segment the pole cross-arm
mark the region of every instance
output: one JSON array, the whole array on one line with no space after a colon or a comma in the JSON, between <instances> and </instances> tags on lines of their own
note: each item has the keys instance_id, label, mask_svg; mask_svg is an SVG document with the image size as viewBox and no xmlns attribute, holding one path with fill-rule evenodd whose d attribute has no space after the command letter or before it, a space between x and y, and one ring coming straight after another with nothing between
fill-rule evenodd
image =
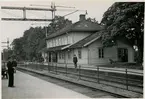
<instances>
[{"instance_id":1,"label":"pole cross-arm","mask_svg":"<svg viewBox=\"0 0 145 99\"><path fill-rule=\"evenodd\" d=\"M42 8L37 8L25 7L12 7L6 6L2 6L1 9L7 9L11 10L9 9L14 10L25 10L23 9L28 10L33 10L46 11L52 11L54 9Z\"/></svg>"},{"instance_id":2,"label":"pole cross-arm","mask_svg":"<svg viewBox=\"0 0 145 99\"><path fill-rule=\"evenodd\" d=\"M35 19L23 18L2 18L2 20L9 21L52 21L52 19Z\"/></svg>"},{"instance_id":3,"label":"pole cross-arm","mask_svg":"<svg viewBox=\"0 0 145 99\"><path fill-rule=\"evenodd\" d=\"M23 18L1 18L1 20L8 21L52 21L53 17L52 19L38 19L32 18L34 19L30 18L26 18L26 10L30 10L43 11L49 11L53 12L57 10L55 9L42 8L38 8L24 7L14 7L6 6L2 6L1 9L5 9L14 10L22 10L23 12Z\"/></svg>"}]
</instances>

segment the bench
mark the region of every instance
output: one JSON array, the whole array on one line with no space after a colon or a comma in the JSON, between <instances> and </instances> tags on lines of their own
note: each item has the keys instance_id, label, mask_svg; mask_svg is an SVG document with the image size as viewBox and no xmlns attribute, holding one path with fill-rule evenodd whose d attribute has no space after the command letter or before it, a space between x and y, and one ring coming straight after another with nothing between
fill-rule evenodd
<instances>
[{"instance_id":1,"label":"bench","mask_svg":"<svg viewBox=\"0 0 145 99\"><path fill-rule=\"evenodd\" d=\"M110 64L113 64L117 62L115 61L114 61L111 59L109 59Z\"/></svg>"}]
</instances>

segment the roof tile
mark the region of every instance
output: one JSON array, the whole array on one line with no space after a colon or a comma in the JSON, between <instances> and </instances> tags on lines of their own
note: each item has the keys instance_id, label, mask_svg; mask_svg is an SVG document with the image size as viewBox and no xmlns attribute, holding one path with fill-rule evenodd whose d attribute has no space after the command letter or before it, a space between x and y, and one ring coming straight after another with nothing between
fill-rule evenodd
<instances>
[{"instance_id":1,"label":"roof tile","mask_svg":"<svg viewBox=\"0 0 145 99\"><path fill-rule=\"evenodd\" d=\"M69 25L62 29L57 31L57 32L51 34L45 39L49 39L54 37L59 36L68 32L74 32L72 31L82 32L80 31L85 32L96 32L104 28L100 25L96 23L85 20L83 21L79 21L73 24Z\"/></svg>"}]
</instances>

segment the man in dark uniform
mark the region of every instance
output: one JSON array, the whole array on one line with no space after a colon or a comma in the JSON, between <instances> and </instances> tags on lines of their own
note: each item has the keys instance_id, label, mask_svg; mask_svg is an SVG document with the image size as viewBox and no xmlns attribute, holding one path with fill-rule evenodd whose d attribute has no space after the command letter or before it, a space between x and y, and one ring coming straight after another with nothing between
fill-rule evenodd
<instances>
[{"instance_id":1,"label":"man in dark uniform","mask_svg":"<svg viewBox=\"0 0 145 99\"><path fill-rule=\"evenodd\" d=\"M16 59L13 59L12 64L12 65L14 68L14 73L16 73L16 69L17 65Z\"/></svg>"},{"instance_id":2,"label":"man in dark uniform","mask_svg":"<svg viewBox=\"0 0 145 99\"><path fill-rule=\"evenodd\" d=\"M77 55L74 55L73 60L75 68L76 69L77 68L77 64L78 60L76 56Z\"/></svg>"},{"instance_id":3,"label":"man in dark uniform","mask_svg":"<svg viewBox=\"0 0 145 99\"><path fill-rule=\"evenodd\" d=\"M14 87L14 69L12 65L12 59L10 57L8 63L7 61L8 72L9 78L8 87Z\"/></svg>"}]
</instances>

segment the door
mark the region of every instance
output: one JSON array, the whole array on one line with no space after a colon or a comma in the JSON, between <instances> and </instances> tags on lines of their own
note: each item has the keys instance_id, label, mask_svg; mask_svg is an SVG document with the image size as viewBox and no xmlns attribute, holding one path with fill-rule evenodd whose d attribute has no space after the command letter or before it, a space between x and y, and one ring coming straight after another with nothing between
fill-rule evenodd
<instances>
[{"instance_id":1,"label":"door","mask_svg":"<svg viewBox=\"0 0 145 99\"><path fill-rule=\"evenodd\" d=\"M51 62L51 53L49 53L49 62Z\"/></svg>"},{"instance_id":2,"label":"door","mask_svg":"<svg viewBox=\"0 0 145 99\"><path fill-rule=\"evenodd\" d=\"M128 62L128 49L126 48L118 48L118 61L121 62Z\"/></svg>"},{"instance_id":3,"label":"door","mask_svg":"<svg viewBox=\"0 0 145 99\"><path fill-rule=\"evenodd\" d=\"M57 63L58 60L57 53L55 53L55 62Z\"/></svg>"},{"instance_id":4,"label":"door","mask_svg":"<svg viewBox=\"0 0 145 99\"><path fill-rule=\"evenodd\" d=\"M57 52L53 52L52 57L53 55L53 62L56 62L56 64L58 59L57 56Z\"/></svg>"}]
</instances>

